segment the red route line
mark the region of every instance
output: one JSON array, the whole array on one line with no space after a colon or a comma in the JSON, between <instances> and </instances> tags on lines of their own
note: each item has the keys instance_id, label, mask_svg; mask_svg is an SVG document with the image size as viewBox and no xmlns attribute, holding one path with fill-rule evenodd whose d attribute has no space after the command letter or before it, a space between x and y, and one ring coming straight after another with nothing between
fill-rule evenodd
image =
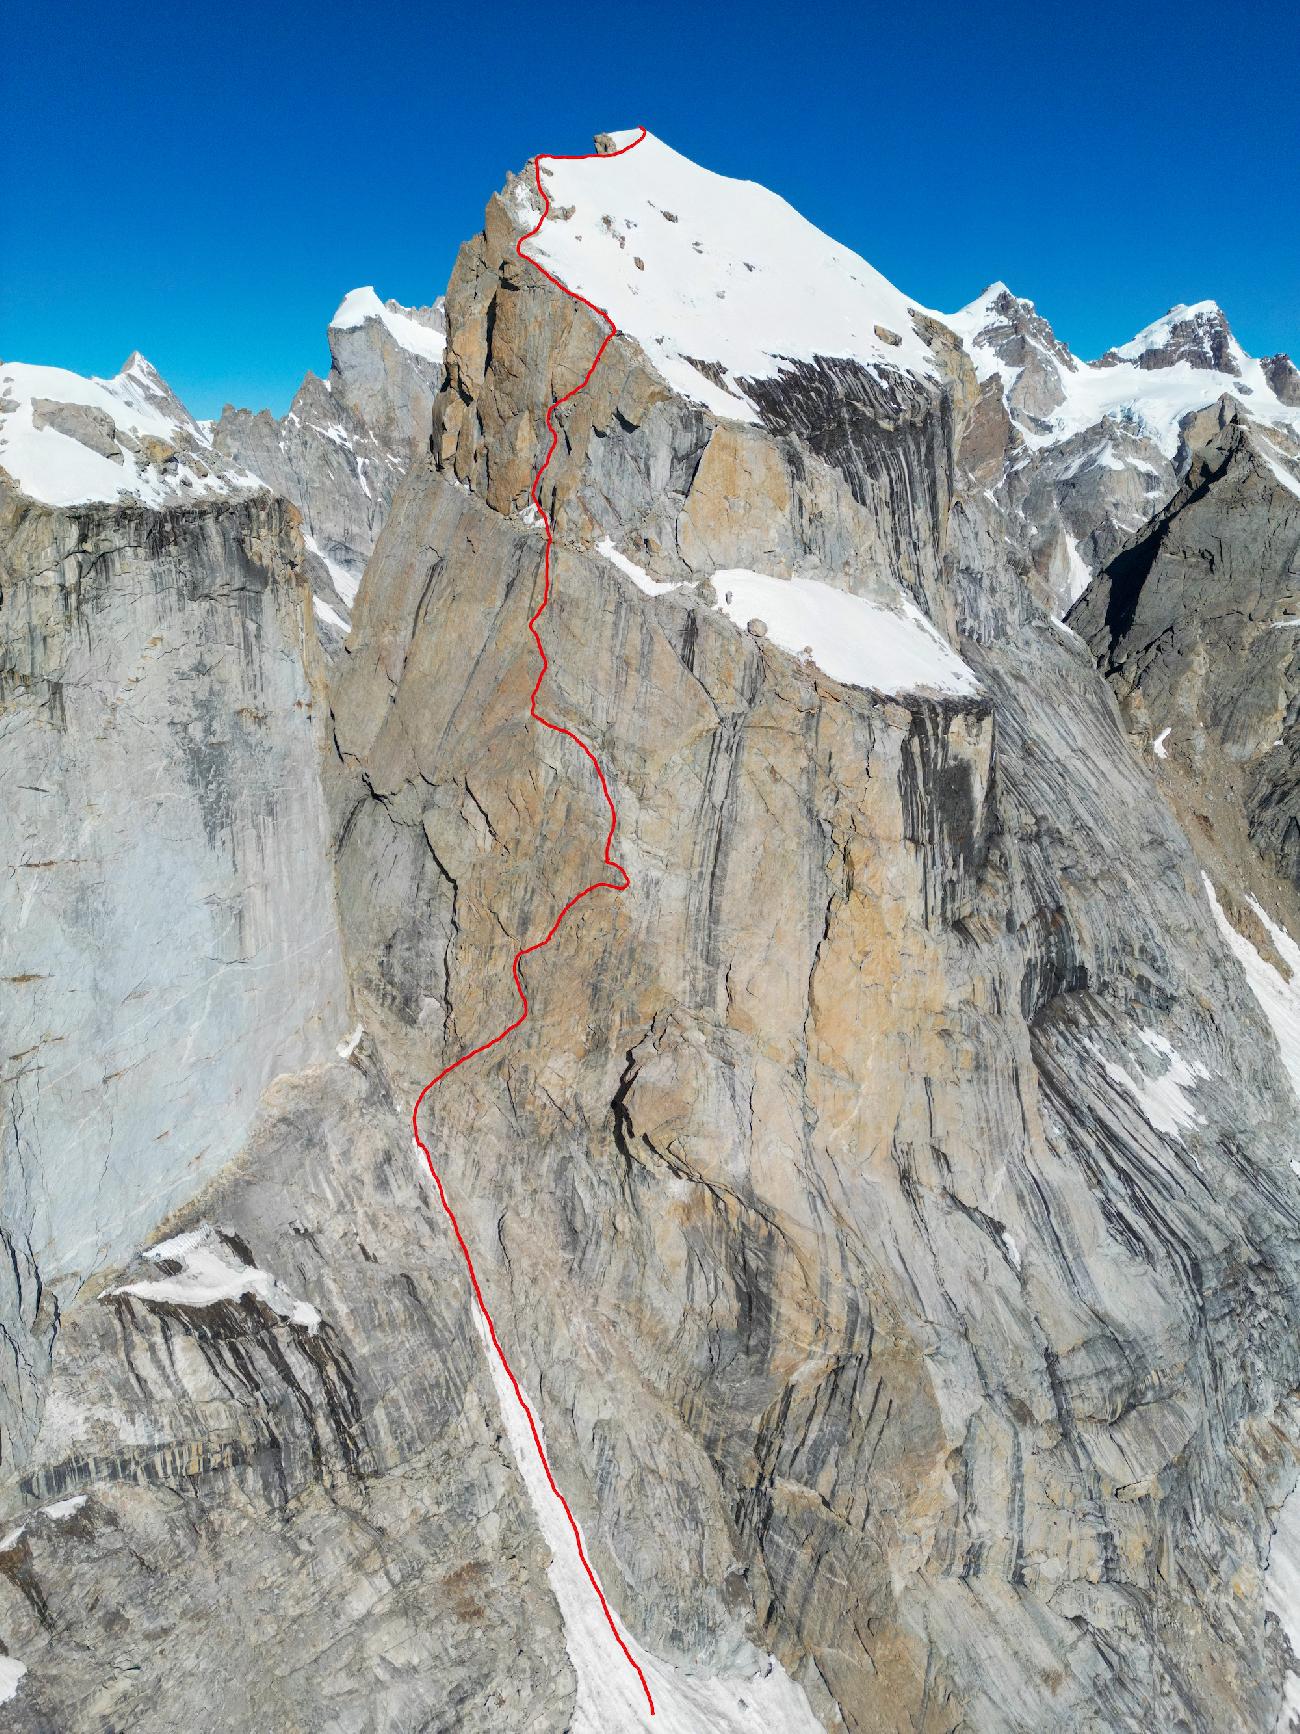
<instances>
[{"instance_id":1,"label":"red route line","mask_svg":"<svg viewBox=\"0 0 1300 1734\"><path fill-rule=\"evenodd\" d=\"M617 329L607 312L563 283L523 249L523 243L538 235L550 210L550 200L541 178L542 161L584 161L600 155L622 156L647 137L643 126L637 138L617 151L560 156L549 153L534 158L535 182L544 207L535 227L516 242L516 254L561 291L605 320L608 330L581 383L549 405L544 418L551 440L529 490L545 529L543 596L528 624L542 664L529 699L532 720L578 744L595 771L610 816L603 857L605 866L621 875L621 883L601 879L587 885L567 901L542 939L517 951L512 962L512 976L522 1009L500 1032L443 1068L422 1089L411 1112L414 1138L425 1159L467 1268L474 1299L485 1323L493 1347L526 1419L549 1486L567 1518L581 1563L619 1648L639 1679L653 1717L656 1708L646 1677L623 1637L586 1555L578 1524L551 1471L536 1419L502 1346L476 1274L473 1259L427 1145L420 1136L419 1114L426 1097L451 1072L503 1041L529 1017L529 1001L519 974L521 960L549 945L572 907L600 888L618 892L630 889L629 875L610 853L619 818L602 767L588 744L573 731L544 717L535 706L549 663L536 625L550 602L553 528L539 497L539 486L559 442L552 414L586 388Z\"/></svg>"}]
</instances>

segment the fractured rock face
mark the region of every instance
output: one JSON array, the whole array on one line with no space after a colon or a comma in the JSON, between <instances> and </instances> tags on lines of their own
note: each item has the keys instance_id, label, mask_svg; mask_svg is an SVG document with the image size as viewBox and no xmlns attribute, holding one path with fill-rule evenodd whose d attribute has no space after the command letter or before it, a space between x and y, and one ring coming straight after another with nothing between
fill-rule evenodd
<instances>
[{"instance_id":1,"label":"fractured rock face","mask_svg":"<svg viewBox=\"0 0 1300 1734\"><path fill-rule=\"evenodd\" d=\"M1094 650L1135 734L1144 741L1160 740L1160 760L1188 829L1217 881L1247 888L1293 932L1300 926L1300 782L1297 778L1296 679L1300 669L1300 479L1279 447L1235 413L1197 450L1184 485L1160 514L1115 557L1068 621Z\"/></svg>"},{"instance_id":2,"label":"fractured rock face","mask_svg":"<svg viewBox=\"0 0 1300 1734\"><path fill-rule=\"evenodd\" d=\"M1300 371L1286 354L1279 354L1263 359L1261 364L1269 383L1279 400L1293 407L1300 407Z\"/></svg>"},{"instance_id":3,"label":"fractured rock face","mask_svg":"<svg viewBox=\"0 0 1300 1734\"><path fill-rule=\"evenodd\" d=\"M405 308L391 300L382 304L372 290L359 289L346 296L330 323L329 338L332 360L330 385L385 447L417 455L427 448L432 399L441 380L445 339L445 316L441 300L423 308Z\"/></svg>"}]
</instances>

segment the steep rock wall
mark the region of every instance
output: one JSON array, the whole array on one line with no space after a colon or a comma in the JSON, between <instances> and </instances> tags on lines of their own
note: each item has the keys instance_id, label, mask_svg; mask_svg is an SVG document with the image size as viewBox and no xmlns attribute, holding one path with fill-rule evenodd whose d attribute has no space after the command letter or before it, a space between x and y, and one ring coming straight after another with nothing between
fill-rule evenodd
<instances>
[{"instance_id":1,"label":"steep rock wall","mask_svg":"<svg viewBox=\"0 0 1300 1734\"><path fill-rule=\"evenodd\" d=\"M876 426L872 463L806 450L791 417L771 431L712 425L613 344L607 373L565 414L554 488L556 600L547 616L548 714L584 732L612 772L632 893L584 906L536 972L536 1017L505 1050L448 1081L429 1110L436 1148L617 1603L646 1642L704 1657L724 1649L738 1621L772 1645L822 1709L856 1727L1139 1726L1153 1701L1207 1728L1227 1701L1251 1725L1268 1723L1280 1670L1260 1588L1271 1506L1236 1457L1278 1465L1258 1440L1297 1375L1289 1339L1245 1344L1243 1314L1294 1310L1296 1220L1280 1074L1257 1008L1218 940L1190 850L1138 763L1083 649L1033 605L971 495L908 530L911 568L861 515L871 476L903 475L919 500L951 469L959 422L935 401L939 463ZM592 322L520 274L496 203L449 294L449 379L437 465L411 475L381 543L334 706L348 949L369 1017L410 1085L509 1019L509 956L590 873L602 831L583 759L524 721L534 665L523 623L536 602L541 539L521 511L544 402L579 379L595 342ZM759 550L872 596L903 584L977 627L981 701L887 700L842 688L718 618L696 585L649 601L589 549L605 533L667 580L694 571L682 549L707 450L731 450L700 572ZM816 476L820 540L799 536L810 494L754 478ZM1195 1587L1170 1590L1169 1546ZM1209 1500L1226 1526L1207 1536L1196 1515Z\"/></svg>"},{"instance_id":2,"label":"steep rock wall","mask_svg":"<svg viewBox=\"0 0 1300 1734\"><path fill-rule=\"evenodd\" d=\"M325 1054L344 1028L347 1007L330 878L321 868L324 843L314 653L293 510L267 496L163 511L111 506L53 511L8 494L0 505L5 566L0 585L0 749L8 795L0 821L6 871L0 916L6 1065L3 1232L13 1276L5 1282L4 1315L13 1360L4 1454L27 1443L60 1308L94 1272L122 1259L161 1218L241 1148L264 1084Z\"/></svg>"}]
</instances>

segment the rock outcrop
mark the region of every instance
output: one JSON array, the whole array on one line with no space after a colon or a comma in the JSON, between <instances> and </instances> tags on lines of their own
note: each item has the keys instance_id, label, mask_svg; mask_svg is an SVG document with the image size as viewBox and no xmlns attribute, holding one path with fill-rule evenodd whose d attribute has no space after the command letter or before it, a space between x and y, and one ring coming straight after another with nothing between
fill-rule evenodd
<instances>
[{"instance_id":1,"label":"rock outcrop","mask_svg":"<svg viewBox=\"0 0 1300 1734\"><path fill-rule=\"evenodd\" d=\"M1277 354L1263 359L1261 365L1272 389L1279 400L1291 407L1300 407L1300 374L1291 358L1284 354Z\"/></svg>"}]
</instances>

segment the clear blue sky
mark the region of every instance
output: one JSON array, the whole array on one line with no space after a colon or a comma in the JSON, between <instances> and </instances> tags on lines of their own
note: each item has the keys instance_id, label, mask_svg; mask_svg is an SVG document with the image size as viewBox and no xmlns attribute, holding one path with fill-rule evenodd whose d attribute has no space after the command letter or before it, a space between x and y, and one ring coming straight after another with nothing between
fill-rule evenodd
<instances>
[{"instance_id":1,"label":"clear blue sky","mask_svg":"<svg viewBox=\"0 0 1300 1734\"><path fill-rule=\"evenodd\" d=\"M1179 301L1218 298L1249 351L1300 350L1300 128L1295 101L1299 35L1295 0L1091 0L1086 4L790 4L788 0L495 4L120 4L49 1L7 9L0 83L0 356L110 374L138 346L199 415L229 401L283 411L305 368L327 366L324 326L344 290L364 282L407 303L429 302L445 285L459 242L479 228L486 197L536 150L585 150L594 131L643 123L680 151L719 171L763 181L925 304L953 309L999 276L1034 301L1077 351L1095 355Z\"/></svg>"}]
</instances>

